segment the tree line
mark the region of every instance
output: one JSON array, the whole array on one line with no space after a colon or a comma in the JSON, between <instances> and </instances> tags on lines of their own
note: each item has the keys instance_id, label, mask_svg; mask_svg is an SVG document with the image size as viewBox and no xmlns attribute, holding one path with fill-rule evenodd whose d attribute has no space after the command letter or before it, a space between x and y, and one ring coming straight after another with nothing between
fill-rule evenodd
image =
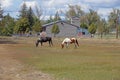
<instances>
[{"instance_id":1,"label":"tree line","mask_svg":"<svg viewBox=\"0 0 120 80\"><path fill-rule=\"evenodd\" d=\"M11 36L13 34L25 34L31 32L31 31L37 33L42 31L42 25L48 23L53 22L59 20L61 20L58 10L56 13L53 18L51 15L48 20L42 20L41 18L42 14L43 16L41 8L37 6L35 7L35 11L33 11L31 7L27 7L25 2L20 9L19 14L17 19L16 19L12 17L8 14L7 15L3 15L4 11L0 5L0 35L9 36ZM120 33L120 10L118 9L113 9L110 13L107 19L101 17L95 10L89 9L89 12L84 12L79 5L69 5L68 4L69 8L64 14L65 14L65 19L69 22L72 17L74 16L78 16L80 19L80 27L83 28L88 29L89 33L92 35L96 34L100 35L101 39L103 36L104 35L111 34L111 32L115 32L116 36L116 38L118 38ZM54 36L60 32L59 27L58 25L54 24L51 30L51 31L54 35Z\"/></svg>"}]
</instances>

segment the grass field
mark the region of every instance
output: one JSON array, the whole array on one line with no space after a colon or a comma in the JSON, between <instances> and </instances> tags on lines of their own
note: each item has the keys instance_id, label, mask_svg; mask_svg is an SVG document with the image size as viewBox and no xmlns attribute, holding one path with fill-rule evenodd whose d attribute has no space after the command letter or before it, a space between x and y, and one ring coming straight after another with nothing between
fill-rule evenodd
<instances>
[{"instance_id":1,"label":"grass field","mask_svg":"<svg viewBox=\"0 0 120 80\"><path fill-rule=\"evenodd\" d=\"M46 42L42 48L39 44L39 47L36 48L34 44L36 39L29 38L23 38L16 40L16 41L20 43L18 44L8 45L8 50L13 51L14 56L13 54L12 56L18 60L24 63L28 66L31 66L43 72L48 73L52 75L57 79L55 80L120 80L120 41L118 40L112 40L106 39L108 40L88 39L79 39L80 48L75 49L73 45L70 45L69 48L67 48L61 49L60 44L62 40L63 39L55 39L53 40L54 46L50 48ZM29 39L29 41L25 41L28 40Z\"/></svg>"}]
</instances>

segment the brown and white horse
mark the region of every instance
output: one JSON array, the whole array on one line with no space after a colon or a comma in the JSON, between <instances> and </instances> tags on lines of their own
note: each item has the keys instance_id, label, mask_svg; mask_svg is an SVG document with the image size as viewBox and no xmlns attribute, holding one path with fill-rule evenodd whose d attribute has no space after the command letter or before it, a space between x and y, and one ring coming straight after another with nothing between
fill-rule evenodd
<instances>
[{"instance_id":1,"label":"brown and white horse","mask_svg":"<svg viewBox=\"0 0 120 80\"><path fill-rule=\"evenodd\" d=\"M74 43L75 47L75 48L79 46L78 41L76 38L66 38L62 41L61 46L63 49L65 44L67 49L68 45Z\"/></svg>"}]
</instances>

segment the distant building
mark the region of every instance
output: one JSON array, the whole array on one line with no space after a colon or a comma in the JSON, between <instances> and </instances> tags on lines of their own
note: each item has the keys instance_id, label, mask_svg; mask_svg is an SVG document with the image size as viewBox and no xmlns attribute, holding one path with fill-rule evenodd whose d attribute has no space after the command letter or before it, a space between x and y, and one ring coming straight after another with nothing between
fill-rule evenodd
<instances>
[{"instance_id":1,"label":"distant building","mask_svg":"<svg viewBox=\"0 0 120 80\"><path fill-rule=\"evenodd\" d=\"M55 36L60 37L73 37L77 36L88 35L89 34L87 29L84 29L80 28L80 18L78 17L72 17L70 20L70 22L65 21L61 20L57 21L42 25L44 32L45 30L48 36L53 36L53 33L52 35L51 30L54 24L57 24L59 26L60 32L60 33Z\"/></svg>"}]
</instances>

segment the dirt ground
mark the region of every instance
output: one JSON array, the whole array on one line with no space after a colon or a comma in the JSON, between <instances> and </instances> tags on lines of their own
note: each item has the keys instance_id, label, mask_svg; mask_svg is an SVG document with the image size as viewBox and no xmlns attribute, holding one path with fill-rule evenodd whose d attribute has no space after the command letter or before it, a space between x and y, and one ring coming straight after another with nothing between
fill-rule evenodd
<instances>
[{"instance_id":1,"label":"dirt ground","mask_svg":"<svg viewBox=\"0 0 120 80\"><path fill-rule=\"evenodd\" d=\"M33 67L28 67L26 66L22 63L18 61L13 57L11 56L13 55L10 51L9 52L6 48L7 45L11 45L14 43L9 42L1 41L0 46L0 80L54 80L53 77L47 74L45 74L32 68Z\"/></svg>"}]
</instances>

